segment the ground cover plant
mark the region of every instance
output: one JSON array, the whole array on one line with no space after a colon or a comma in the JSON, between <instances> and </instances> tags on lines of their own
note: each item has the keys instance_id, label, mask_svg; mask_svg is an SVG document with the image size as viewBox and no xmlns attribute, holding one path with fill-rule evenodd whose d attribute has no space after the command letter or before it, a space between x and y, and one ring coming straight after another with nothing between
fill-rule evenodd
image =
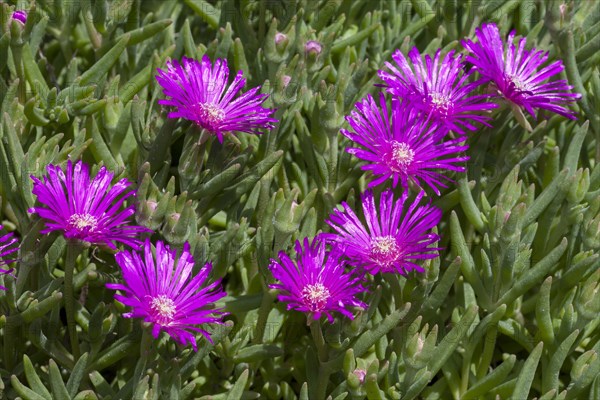
<instances>
[{"instance_id":1,"label":"ground cover plant","mask_svg":"<svg viewBox=\"0 0 600 400\"><path fill-rule=\"evenodd\" d=\"M600 5L597 1L307 0L41 0L0 3L0 397L10 399L489 399L600 399L600 165Z\"/></svg>"}]
</instances>

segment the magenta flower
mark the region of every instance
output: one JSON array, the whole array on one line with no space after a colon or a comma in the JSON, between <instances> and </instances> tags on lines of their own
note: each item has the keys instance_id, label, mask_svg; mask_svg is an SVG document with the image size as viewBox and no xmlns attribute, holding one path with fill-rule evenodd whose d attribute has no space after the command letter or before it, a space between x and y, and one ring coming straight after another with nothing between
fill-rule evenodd
<instances>
[{"instance_id":1,"label":"magenta flower","mask_svg":"<svg viewBox=\"0 0 600 400\"><path fill-rule=\"evenodd\" d=\"M498 93L511 103L523 108L534 117L534 108L546 109L571 119L576 119L574 112L562 106L581 98L581 94L569 92L572 88L566 80L557 80L550 82L546 82L549 78L562 72L564 68L562 61L558 60L542 68L548 57L548 53L534 48L525 51L526 38L519 39L518 49L514 44L515 30L508 35L506 47L502 41L498 28L495 24L487 23L476 29L476 34L479 44L467 39L462 42L463 46L472 53L466 58L486 81L492 82Z\"/></svg>"},{"instance_id":2,"label":"magenta flower","mask_svg":"<svg viewBox=\"0 0 600 400\"><path fill-rule=\"evenodd\" d=\"M257 94L261 87L256 87L242 94L234 100L235 96L241 91L246 82L242 71L238 72L232 84L228 86L229 68L225 59L217 59L213 67L209 58L205 55L200 62L196 60L184 57L181 64L175 60L168 62L166 71L158 69L157 81L163 88L163 93L169 99L159 100L159 104L175 107L174 111L169 112L168 118L184 118L194 122L200 127L216 135L221 143L225 133L233 131L260 134L260 129L272 129L277 120L271 117L275 110L263 107L262 103L267 99L268 94Z\"/></svg>"},{"instance_id":3,"label":"magenta flower","mask_svg":"<svg viewBox=\"0 0 600 400\"><path fill-rule=\"evenodd\" d=\"M454 51L449 52L440 63L441 49L437 51L433 60L430 56L426 54L424 63L418 49L414 47L408 54L410 63L400 51L396 50L392 57L396 63L397 67L388 62L384 63L391 72L380 70L379 75L384 82L388 92L409 102L410 105L430 116L432 120L459 134L464 134L463 128L473 131L477 129L476 123L486 124L490 117L481 114L489 111L498 105L488 101L489 95L472 95L473 91L481 85L480 81L468 83L469 74L463 73L462 55L454 56Z\"/></svg>"},{"instance_id":4,"label":"magenta flower","mask_svg":"<svg viewBox=\"0 0 600 400\"><path fill-rule=\"evenodd\" d=\"M459 165L470 157L458 155L468 149L468 145L461 145L466 139L465 137L443 141L448 131L439 125L430 123L416 110L397 98L392 99L392 114L390 118L384 96L380 93L380 107L370 95L355 106L358 111L354 111L346 119L354 132L342 128L341 133L363 148L348 148L347 152L369 163L361 168L370 171L377 177L369 183L369 187L374 187L391 178L394 188L399 181L407 189L410 181L419 186L424 183L432 188L436 194L440 194L439 187L447 187L443 181L452 181L441 173L447 171L465 172L465 166Z\"/></svg>"},{"instance_id":5,"label":"magenta flower","mask_svg":"<svg viewBox=\"0 0 600 400\"><path fill-rule=\"evenodd\" d=\"M33 192L44 207L32 207L29 212L36 213L46 221L46 226L40 233L56 231L62 232L67 239L75 239L95 245L105 245L116 250L113 240L134 247L138 247L140 243L138 237L141 233L152 231L147 228L130 224L129 219L135 212L134 204L121 209L126 199L135 195L135 191L126 191L131 184L125 177L111 187L111 182L114 175L102 166L96 176L91 180L88 166L81 161L73 165L70 159L64 172L58 165L47 165L47 176L43 176L43 182L34 176L30 176L34 183Z\"/></svg>"},{"instance_id":6,"label":"magenta flower","mask_svg":"<svg viewBox=\"0 0 600 400\"><path fill-rule=\"evenodd\" d=\"M23 24L25 24L27 20L27 12L24 10L17 10L12 13L11 18Z\"/></svg>"},{"instance_id":7,"label":"magenta flower","mask_svg":"<svg viewBox=\"0 0 600 400\"><path fill-rule=\"evenodd\" d=\"M315 320L319 320L324 313L332 324L334 320L332 312L337 311L351 319L355 318L348 307L367 308L366 304L359 300L354 296L366 290L361 284L363 277L359 272L345 273L344 268L344 261L340 259L340 254L333 252L326 252L324 242L317 236L310 245L308 239L304 238L304 249L298 240L295 245L296 257L295 264L285 252L279 252L280 263L272 259L269 267L273 275L280 283L270 285L271 288L280 289L281 293L278 297L279 301L288 302L287 310L294 309L306 313Z\"/></svg>"},{"instance_id":8,"label":"magenta flower","mask_svg":"<svg viewBox=\"0 0 600 400\"><path fill-rule=\"evenodd\" d=\"M438 248L433 245L439 240L439 236L430 230L440 222L442 211L430 204L420 205L424 192L420 192L411 204L407 204L407 191L395 202L392 190L386 190L381 195L378 215L372 191L366 191L362 196L362 205L366 226L360 220L347 203L343 202L344 211L335 209L326 222L338 233L322 234L324 238L332 243L348 258L350 264L362 268L369 273L398 273L403 275L412 270L425 271L416 261L438 257Z\"/></svg>"},{"instance_id":9,"label":"magenta flower","mask_svg":"<svg viewBox=\"0 0 600 400\"><path fill-rule=\"evenodd\" d=\"M7 233L9 234L0 235L0 266L3 266L15 261L14 259L4 259L4 257L8 256L18 251L18 244L16 247L15 244L19 241L13 237L13 233ZM13 269L5 270L0 268L0 274L9 274ZM0 285L0 290L6 290L6 288ZM4 226L0 225L0 230L2 230Z\"/></svg>"},{"instance_id":10,"label":"magenta flower","mask_svg":"<svg viewBox=\"0 0 600 400\"><path fill-rule=\"evenodd\" d=\"M209 333L199 326L203 324L223 324L221 318L226 313L214 307L214 303L227 294L219 288L220 280L206 285L212 267L211 263L207 263L197 274L193 274L194 262L187 241L177 261L177 252L158 240L154 256L149 238L145 240L143 256L136 252L122 251L116 254L116 260L122 270L124 284L106 284L107 289L119 290L122 294L115 294L115 299L132 308L131 312L122 315L126 318L143 318L145 322L152 324L152 334L156 339L163 330L177 342L183 345L190 343L195 351L197 351L195 332L201 333L209 342L213 343Z\"/></svg>"}]
</instances>

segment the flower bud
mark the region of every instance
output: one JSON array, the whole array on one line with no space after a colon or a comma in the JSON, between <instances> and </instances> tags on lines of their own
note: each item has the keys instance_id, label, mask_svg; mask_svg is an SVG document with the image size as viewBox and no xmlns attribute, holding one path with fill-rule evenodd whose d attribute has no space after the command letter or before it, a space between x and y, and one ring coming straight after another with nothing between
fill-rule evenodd
<instances>
[{"instance_id":1,"label":"flower bud","mask_svg":"<svg viewBox=\"0 0 600 400\"><path fill-rule=\"evenodd\" d=\"M567 9L567 5L564 3L563 3L559 5L559 9L562 17L563 16L564 17L565 13L566 15Z\"/></svg>"},{"instance_id":2,"label":"flower bud","mask_svg":"<svg viewBox=\"0 0 600 400\"><path fill-rule=\"evenodd\" d=\"M139 212L136 220L140 223L146 226L149 225L157 205L156 201L148 200L140 203L139 208Z\"/></svg>"},{"instance_id":3,"label":"flower bud","mask_svg":"<svg viewBox=\"0 0 600 400\"><path fill-rule=\"evenodd\" d=\"M24 42L23 41L22 36L27 18L27 13L24 11L14 11L7 25L10 32L12 45L22 46Z\"/></svg>"},{"instance_id":4,"label":"flower bud","mask_svg":"<svg viewBox=\"0 0 600 400\"><path fill-rule=\"evenodd\" d=\"M23 25L26 23L27 19L27 12L24 10L17 10L12 13L11 19L19 22Z\"/></svg>"},{"instance_id":5,"label":"flower bud","mask_svg":"<svg viewBox=\"0 0 600 400\"><path fill-rule=\"evenodd\" d=\"M285 40L287 40L287 35L284 34L280 32L277 32L275 36L275 43L278 44L282 43Z\"/></svg>"},{"instance_id":6,"label":"flower bud","mask_svg":"<svg viewBox=\"0 0 600 400\"><path fill-rule=\"evenodd\" d=\"M317 41L311 40L305 43L305 51L307 55L311 58L315 59L321 54L322 50L322 44Z\"/></svg>"},{"instance_id":7,"label":"flower bud","mask_svg":"<svg viewBox=\"0 0 600 400\"><path fill-rule=\"evenodd\" d=\"M282 63L289 57L291 48L290 43L294 43L295 39L295 30L293 26L285 33L277 31L277 23L272 24L266 36L264 50L266 58L271 62L278 64Z\"/></svg>"},{"instance_id":8,"label":"flower bud","mask_svg":"<svg viewBox=\"0 0 600 400\"><path fill-rule=\"evenodd\" d=\"M277 32L274 37L275 45L277 52L281 55L283 55L289 43L289 39L287 35L283 33L279 32Z\"/></svg>"},{"instance_id":9,"label":"flower bud","mask_svg":"<svg viewBox=\"0 0 600 400\"><path fill-rule=\"evenodd\" d=\"M353 371L353 373L358 379L361 384L364 383L366 375L366 371L362 369L357 369Z\"/></svg>"}]
</instances>

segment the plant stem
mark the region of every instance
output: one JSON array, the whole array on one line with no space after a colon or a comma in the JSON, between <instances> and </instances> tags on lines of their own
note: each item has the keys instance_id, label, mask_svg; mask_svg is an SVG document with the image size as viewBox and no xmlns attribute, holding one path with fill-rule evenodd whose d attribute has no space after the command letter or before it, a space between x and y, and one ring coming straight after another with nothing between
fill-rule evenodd
<instances>
[{"instance_id":1,"label":"plant stem","mask_svg":"<svg viewBox=\"0 0 600 400\"><path fill-rule=\"evenodd\" d=\"M327 350L324 339L320 322L320 320L313 320L311 319L309 323L314 342L317 349L318 356L320 363L325 363L327 360Z\"/></svg>"},{"instance_id":2,"label":"plant stem","mask_svg":"<svg viewBox=\"0 0 600 400\"><path fill-rule=\"evenodd\" d=\"M76 259L80 252L80 246L75 241L68 241L67 244L64 277L64 294L65 308L67 320L67 325L71 346L72 354L76 363L80 356L80 352L75 322L75 303L73 281Z\"/></svg>"},{"instance_id":3,"label":"plant stem","mask_svg":"<svg viewBox=\"0 0 600 400\"><path fill-rule=\"evenodd\" d=\"M398 277L394 274L382 274L384 278L388 283L390 285L390 289L392 293L396 309L400 308L403 303L402 298L402 288L399 281L398 282Z\"/></svg>"},{"instance_id":4,"label":"plant stem","mask_svg":"<svg viewBox=\"0 0 600 400\"><path fill-rule=\"evenodd\" d=\"M134 388L142 379L147 365L148 359L152 353L153 349L153 339L151 333L150 335L151 326L147 326L145 322L142 325L142 336L140 342L140 357L136 364L134 374Z\"/></svg>"},{"instance_id":5,"label":"plant stem","mask_svg":"<svg viewBox=\"0 0 600 400\"><path fill-rule=\"evenodd\" d=\"M328 353L324 338L320 321L312 319L312 316L308 315L307 317L311 332L317 351L319 362L319 370L316 389L316 394L315 399L322 400L326 398L328 384L331 371L327 365L325 365L328 360Z\"/></svg>"}]
</instances>

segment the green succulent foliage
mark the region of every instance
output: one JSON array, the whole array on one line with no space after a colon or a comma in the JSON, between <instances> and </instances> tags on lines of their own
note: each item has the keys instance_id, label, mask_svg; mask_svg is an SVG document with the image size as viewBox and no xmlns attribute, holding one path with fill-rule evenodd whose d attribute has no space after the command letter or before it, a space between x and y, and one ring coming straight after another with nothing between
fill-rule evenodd
<instances>
[{"instance_id":1,"label":"green succulent foliage","mask_svg":"<svg viewBox=\"0 0 600 400\"><path fill-rule=\"evenodd\" d=\"M600 165L600 51L600 20L596 2L469 1L231 0L142 1L138 0L39 0L29 5L26 25L9 21L14 6L0 3L0 191L2 224L22 238L16 276L0 275L0 284L8 288L0 298L0 397L31 399L254 399L357 399L600 398ZM565 77L583 97L577 104L577 122L544 113L536 120L504 105L493 113L493 127L470 135L468 173L433 202L443 210L441 258L425 262L426 273L371 278L368 307L352 320L342 319L309 328L302 313L287 311L267 285L273 281L267 266L280 250L291 251L292 243L327 229L324 219L341 200L355 207L367 181L358 161L344 151L349 142L338 133L355 102L368 93L376 93L377 72L395 49L460 50L459 42L485 20L497 22L505 34L509 27L565 63ZM103 286L119 279L113 254L89 248L78 259L74 278L76 331L83 356L76 360L70 350L62 289L66 242L59 234L41 235L42 223L26 211L35 204L30 175L41 176L49 163L62 163L71 158L107 168L138 183L136 222L155 230L155 236L179 248L188 240L198 263L214 262L213 279L224 278L227 325L210 327L214 344L201 338L198 352L178 346L164 334L155 341L138 321L120 318L125 309ZM249 88L261 85L279 122L272 132L259 136L227 135L222 145L186 121L168 119L156 100L163 95L153 76L168 58L198 57L227 58L233 70L243 70ZM304 44L313 39L324 45L321 54L306 54ZM288 38L275 44L275 33L284 32Z\"/></svg>"}]
</instances>

